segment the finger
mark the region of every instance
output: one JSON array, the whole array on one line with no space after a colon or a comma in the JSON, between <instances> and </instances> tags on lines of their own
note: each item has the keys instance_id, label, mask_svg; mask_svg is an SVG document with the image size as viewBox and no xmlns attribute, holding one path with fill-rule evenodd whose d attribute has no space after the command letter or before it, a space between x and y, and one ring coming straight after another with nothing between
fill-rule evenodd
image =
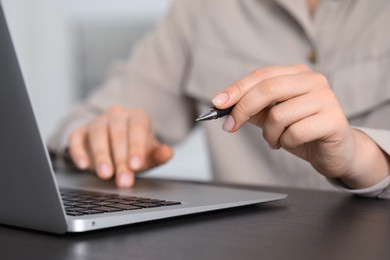
<instances>
[{"instance_id":1,"label":"finger","mask_svg":"<svg viewBox=\"0 0 390 260\"><path fill-rule=\"evenodd\" d=\"M134 172L129 169L127 165L128 164L121 164L116 168L115 181L117 186L121 188L129 188L134 186L135 180L135 176Z\"/></svg>"},{"instance_id":2,"label":"finger","mask_svg":"<svg viewBox=\"0 0 390 260\"><path fill-rule=\"evenodd\" d=\"M173 156L174 153L173 148L165 144L161 144L163 145L158 145L152 152L151 158L147 163L145 166L147 168L151 168L162 164L165 163L170 160Z\"/></svg>"},{"instance_id":3,"label":"finger","mask_svg":"<svg viewBox=\"0 0 390 260\"><path fill-rule=\"evenodd\" d=\"M86 146L87 129L85 126L76 130L70 135L69 142L69 152L71 157L73 161L77 167L83 170L87 169L91 165L90 160Z\"/></svg>"},{"instance_id":4,"label":"finger","mask_svg":"<svg viewBox=\"0 0 390 260\"><path fill-rule=\"evenodd\" d=\"M327 136L331 136L333 133L334 124L329 124L329 120L324 120L324 116L320 114L315 114L297 122L289 126L280 137L281 148L282 147L287 150L292 151L298 147L302 146L304 144L312 142L316 140L324 140Z\"/></svg>"},{"instance_id":5,"label":"finger","mask_svg":"<svg viewBox=\"0 0 390 260\"><path fill-rule=\"evenodd\" d=\"M110 108L108 112L108 125L110 141L112 155L115 167L115 176L116 183L118 187L125 188L132 187L134 184L134 173L129 168L127 163L128 153L128 142L127 129L128 111L120 106L115 106Z\"/></svg>"},{"instance_id":6,"label":"finger","mask_svg":"<svg viewBox=\"0 0 390 260\"><path fill-rule=\"evenodd\" d=\"M225 89L220 93L213 98L212 103L219 108L223 109L234 105L249 91L254 87L262 82L267 79L283 75L288 75L300 73L311 70L305 65L299 64L298 65L288 66L278 66L262 68L256 70L239 80L232 85Z\"/></svg>"},{"instance_id":7,"label":"finger","mask_svg":"<svg viewBox=\"0 0 390 260\"><path fill-rule=\"evenodd\" d=\"M156 143L149 151L147 156L147 160L145 160L143 166L137 171L140 172L158 166L165 163L171 159L173 157L174 153L173 149L169 145Z\"/></svg>"},{"instance_id":8,"label":"finger","mask_svg":"<svg viewBox=\"0 0 390 260\"><path fill-rule=\"evenodd\" d=\"M257 85L253 88L239 101L237 103L231 113L234 120L234 126L231 128L226 130L233 132L240 128L245 122L268 106L276 104L307 93L313 90L313 88L320 88L328 85L325 77L319 74L305 72L300 74L278 76L278 77L268 79Z\"/></svg>"},{"instance_id":9,"label":"finger","mask_svg":"<svg viewBox=\"0 0 390 260\"><path fill-rule=\"evenodd\" d=\"M262 125L257 125L263 129L263 136L264 138L272 148L276 149L280 148L280 144L279 140L286 128L295 123L308 117L318 113L325 104L317 101L322 97L317 93L313 93L311 94L299 96L278 104L270 108ZM258 113L260 114L255 116L249 120L252 121L259 121L255 118L259 116L263 117L262 113Z\"/></svg>"},{"instance_id":10,"label":"finger","mask_svg":"<svg viewBox=\"0 0 390 260\"><path fill-rule=\"evenodd\" d=\"M129 166L133 171L137 171L143 168L145 163L148 145L151 140L149 139L153 137L151 128L150 121L147 115L143 110L139 109L134 110L130 111L130 115L128 123L128 134L129 138L128 142L129 158Z\"/></svg>"},{"instance_id":11,"label":"finger","mask_svg":"<svg viewBox=\"0 0 390 260\"><path fill-rule=\"evenodd\" d=\"M157 165L163 164L172 158L174 153L172 147L171 147L167 145L163 144L156 149L154 153L154 159Z\"/></svg>"},{"instance_id":12,"label":"finger","mask_svg":"<svg viewBox=\"0 0 390 260\"><path fill-rule=\"evenodd\" d=\"M96 171L98 176L103 179L108 179L112 177L114 173L113 168L109 144L109 139L107 125L107 121L106 117L102 116L93 121L88 128L88 140L91 152L94 162Z\"/></svg>"}]
</instances>

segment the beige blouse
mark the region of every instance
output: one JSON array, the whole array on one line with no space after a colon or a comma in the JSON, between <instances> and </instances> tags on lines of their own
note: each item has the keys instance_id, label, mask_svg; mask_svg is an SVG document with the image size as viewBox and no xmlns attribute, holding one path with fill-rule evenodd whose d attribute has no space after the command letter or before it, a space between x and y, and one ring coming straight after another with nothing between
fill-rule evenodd
<instances>
[{"instance_id":1,"label":"beige blouse","mask_svg":"<svg viewBox=\"0 0 390 260\"><path fill-rule=\"evenodd\" d=\"M141 41L127 60L117 64L99 90L73 110L60 126L49 142L49 149L60 154L64 150L70 132L114 104L120 104L127 107L143 107L150 115L157 134L165 142L174 143L183 139L195 125L195 117L209 108L211 98L222 89L258 67L303 63L326 75L352 126L360 127L380 145L384 151L390 153L390 2L385 0L321 0L315 16L310 18L305 0L209 0L205 1L177 0L166 17L159 22L155 29ZM200 123L205 129L214 177L219 181L260 185L285 186L320 189L333 189L332 185L306 162L283 150L272 150L262 138L261 129L248 124L234 134L226 133L221 128L222 120Z\"/></svg>"}]
</instances>

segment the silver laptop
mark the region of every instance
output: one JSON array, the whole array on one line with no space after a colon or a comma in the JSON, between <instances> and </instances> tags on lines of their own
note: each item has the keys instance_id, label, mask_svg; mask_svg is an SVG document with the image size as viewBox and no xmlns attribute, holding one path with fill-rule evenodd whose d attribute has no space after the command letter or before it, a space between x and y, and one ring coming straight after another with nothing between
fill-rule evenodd
<instances>
[{"instance_id":1,"label":"silver laptop","mask_svg":"<svg viewBox=\"0 0 390 260\"><path fill-rule=\"evenodd\" d=\"M138 179L134 189L117 189L113 182L101 181L92 174L70 173L54 173L45 145L41 137L13 46L2 8L0 3L0 165L1 169L0 178L0 224L10 225L20 227L56 233L75 232L81 232L183 215L259 203L267 202L286 198L286 194L281 194L219 187L210 185L148 179L144 178Z\"/></svg>"}]
</instances>

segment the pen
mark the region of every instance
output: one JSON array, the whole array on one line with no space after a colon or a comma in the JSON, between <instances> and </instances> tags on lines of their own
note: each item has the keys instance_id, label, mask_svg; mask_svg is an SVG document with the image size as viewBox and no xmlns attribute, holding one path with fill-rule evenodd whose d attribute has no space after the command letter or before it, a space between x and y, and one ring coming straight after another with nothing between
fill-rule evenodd
<instances>
[{"instance_id":1,"label":"pen","mask_svg":"<svg viewBox=\"0 0 390 260\"><path fill-rule=\"evenodd\" d=\"M229 114L232 110L234 106L232 106L226 109L219 109L215 107L211 107L209 111L205 113L200 115L196 120L197 122L199 121L203 121L215 119L220 118Z\"/></svg>"}]
</instances>

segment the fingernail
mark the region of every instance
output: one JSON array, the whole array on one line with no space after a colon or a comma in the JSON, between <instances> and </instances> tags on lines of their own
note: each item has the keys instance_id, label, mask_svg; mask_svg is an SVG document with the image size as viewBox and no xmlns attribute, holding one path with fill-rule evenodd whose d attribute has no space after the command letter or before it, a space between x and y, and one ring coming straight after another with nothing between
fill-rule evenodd
<instances>
[{"instance_id":1,"label":"fingernail","mask_svg":"<svg viewBox=\"0 0 390 260\"><path fill-rule=\"evenodd\" d=\"M229 115L224 122L222 127L224 131L230 132L231 131L232 131L235 125L235 121L233 117L230 115Z\"/></svg>"},{"instance_id":2,"label":"fingernail","mask_svg":"<svg viewBox=\"0 0 390 260\"><path fill-rule=\"evenodd\" d=\"M141 156L137 155L135 155L131 157L130 164L130 168L134 170L137 170L141 168L142 167L142 163Z\"/></svg>"},{"instance_id":3,"label":"fingernail","mask_svg":"<svg viewBox=\"0 0 390 260\"><path fill-rule=\"evenodd\" d=\"M122 187L130 187L131 185L131 178L128 173L122 173L121 175L120 173L119 185Z\"/></svg>"},{"instance_id":4,"label":"fingernail","mask_svg":"<svg viewBox=\"0 0 390 260\"><path fill-rule=\"evenodd\" d=\"M111 175L111 169L109 165L105 163L104 163L100 165L100 170L102 177L107 178L111 177L112 173Z\"/></svg>"},{"instance_id":5,"label":"fingernail","mask_svg":"<svg viewBox=\"0 0 390 260\"><path fill-rule=\"evenodd\" d=\"M215 96L212 100L212 103L217 106L219 106L225 104L228 100L228 95L225 93L219 93L219 94Z\"/></svg>"},{"instance_id":6,"label":"fingernail","mask_svg":"<svg viewBox=\"0 0 390 260\"><path fill-rule=\"evenodd\" d=\"M84 169L87 168L87 161L83 158L78 158L77 160L77 164L80 169Z\"/></svg>"}]
</instances>

